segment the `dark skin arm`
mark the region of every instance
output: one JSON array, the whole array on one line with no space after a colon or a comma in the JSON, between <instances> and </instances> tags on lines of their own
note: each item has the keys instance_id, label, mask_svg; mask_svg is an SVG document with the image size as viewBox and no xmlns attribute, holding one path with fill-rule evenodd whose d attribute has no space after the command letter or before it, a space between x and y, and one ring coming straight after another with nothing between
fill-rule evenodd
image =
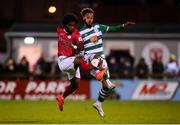
<instances>
[{"instance_id":1,"label":"dark skin arm","mask_svg":"<svg viewBox=\"0 0 180 125\"><path fill-rule=\"evenodd\" d=\"M76 52L78 53L84 50L84 43L83 42L79 42L76 46L77 46Z\"/></svg>"},{"instance_id":2,"label":"dark skin arm","mask_svg":"<svg viewBox=\"0 0 180 125\"><path fill-rule=\"evenodd\" d=\"M79 52L84 50L84 43L82 42L80 42L76 45L74 45L78 47L76 48L74 48L74 46L71 42L67 41L69 42L65 42L65 45L70 47L74 49L75 49L76 53L80 53Z\"/></svg>"}]
</instances>

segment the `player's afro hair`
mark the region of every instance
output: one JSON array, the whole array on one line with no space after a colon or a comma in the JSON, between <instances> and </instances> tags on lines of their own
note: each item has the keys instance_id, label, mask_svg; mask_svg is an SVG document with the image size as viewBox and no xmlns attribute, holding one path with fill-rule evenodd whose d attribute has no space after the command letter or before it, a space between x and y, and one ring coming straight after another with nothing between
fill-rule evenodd
<instances>
[{"instance_id":1,"label":"player's afro hair","mask_svg":"<svg viewBox=\"0 0 180 125\"><path fill-rule=\"evenodd\" d=\"M71 22L79 23L78 22L78 20L76 15L69 13L70 14L66 14L63 19L62 24L65 26L69 24Z\"/></svg>"},{"instance_id":2,"label":"player's afro hair","mask_svg":"<svg viewBox=\"0 0 180 125\"><path fill-rule=\"evenodd\" d=\"M87 13L94 13L94 10L90 8L83 8L81 11L81 15L84 17Z\"/></svg>"}]
</instances>

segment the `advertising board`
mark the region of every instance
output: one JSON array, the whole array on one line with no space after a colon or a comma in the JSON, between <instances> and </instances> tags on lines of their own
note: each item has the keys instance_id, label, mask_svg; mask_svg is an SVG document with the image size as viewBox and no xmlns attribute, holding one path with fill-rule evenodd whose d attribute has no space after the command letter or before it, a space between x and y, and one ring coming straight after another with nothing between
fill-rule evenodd
<instances>
[{"instance_id":1,"label":"advertising board","mask_svg":"<svg viewBox=\"0 0 180 125\"><path fill-rule=\"evenodd\" d=\"M65 91L65 89L70 83L71 82L53 81L28 81L24 80L26 81L0 81L0 99L8 100L12 99L19 100L23 99L32 100L54 100L56 97L56 95L61 94ZM68 97L70 99L78 100L82 100L89 99L90 97L90 92L89 81L81 81L80 87L76 90L77 91Z\"/></svg>"}]
</instances>

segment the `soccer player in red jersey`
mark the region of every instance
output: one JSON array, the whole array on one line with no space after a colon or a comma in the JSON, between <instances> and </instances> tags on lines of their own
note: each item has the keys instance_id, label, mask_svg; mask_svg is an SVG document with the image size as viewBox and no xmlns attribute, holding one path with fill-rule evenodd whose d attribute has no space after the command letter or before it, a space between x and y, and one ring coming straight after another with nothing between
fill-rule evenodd
<instances>
[{"instance_id":1,"label":"soccer player in red jersey","mask_svg":"<svg viewBox=\"0 0 180 125\"><path fill-rule=\"evenodd\" d=\"M76 28L75 26L78 21L77 20L76 16L72 14L69 14L65 16L63 20L63 25L58 27L57 29L58 37L58 64L61 71L67 74L69 81L70 79L71 84L66 88L64 93L62 95L58 95L57 98L58 104L61 111L63 110L64 100L67 96L73 93L78 87L78 85L80 81L80 68L84 70L91 70L93 67L85 61L82 55L75 55L77 54L84 49L84 45L82 41L82 39L79 32ZM100 78L103 77L104 71L100 72Z\"/></svg>"}]
</instances>

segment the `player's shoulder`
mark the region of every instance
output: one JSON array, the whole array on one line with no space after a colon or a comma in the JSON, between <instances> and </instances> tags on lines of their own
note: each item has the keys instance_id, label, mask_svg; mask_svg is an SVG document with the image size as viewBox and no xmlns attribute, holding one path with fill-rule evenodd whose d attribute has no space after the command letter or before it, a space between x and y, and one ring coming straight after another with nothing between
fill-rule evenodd
<instances>
[{"instance_id":1,"label":"player's shoulder","mask_svg":"<svg viewBox=\"0 0 180 125\"><path fill-rule=\"evenodd\" d=\"M80 28L80 34L83 34L87 31L92 28L94 28L95 25L97 25L97 23L93 23L91 27L87 27L85 24L84 26Z\"/></svg>"},{"instance_id":2,"label":"player's shoulder","mask_svg":"<svg viewBox=\"0 0 180 125\"><path fill-rule=\"evenodd\" d=\"M81 27L80 28L80 32L90 28L94 26L94 22L91 27L86 27L88 26L84 25Z\"/></svg>"},{"instance_id":3,"label":"player's shoulder","mask_svg":"<svg viewBox=\"0 0 180 125\"><path fill-rule=\"evenodd\" d=\"M80 29L75 28L74 32L77 33L81 32L78 30Z\"/></svg>"},{"instance_id":4,"label":"player's shoulder","mask_svg":"<svg viewBox=\"0 0 180 125\"><path fill-rule=\"evenodd\" d=\"M93 23L91 27L92 28L98 27L103 24L97 23ZM90 28L86 26L82 26L84 27L80 28L80 32L85 30Z\"/></svg>"},{"instance_id":5,"label":"player's shoulder","mask_svg":"<svg viewBox=\"0 0 180 125\"><path fill-rule=\"evenodd\" d=\"M64 27L62 26L58 26L57 28L57 32L63 32L64 31Z\"/></svg>"},{"instance_id":6,"label":"player's shoulder","mask_svg":"<svg viewBox=\"0 0 180 125\"><path fill-rule=\"evenodd\" d=\"M79 34L81 32L76 28L73 33L75 34Z\"/></svg>"},{"instance_id":7,"label":"player's shoulder","mask_svg":"<svg viewBox=\"0 0 180 125\"><path fill-rule=\"evenodd\" d=\"M95 27L99 27L98 28L102 26L104 26L106 25L101 23L97 23L93 26Z\"/></svg>"},{"instance_id":8,"label":"player's shoulder","mask_svg":"<svg viewBox=\"0 0 180 125\"><path fill-rule=\"evenodd\" d=\"M85 25L80 28L80 32L86 29L87 27Z\"/></svg>"},{"instance_id":9,"label":"player's shoulder","mask_svg":"<svg viewBox=\"0 0 180 125\"><path fill-rule=\"evenodd\" d=\"M93 28L95 29L99 28L98 29L102 27L103 24L99 23L94 23Z\"/></svg>"},{"instance_id":10,"label":"player's shoulder","mask_svg":"<svg viewBox=\"0 0 180 125\"><path fill-rule=\"evenodd\" d=\"M73 35L79 35L80 33L80 31L76 28L73 33Z\"/></svg>"}]
</instances>

